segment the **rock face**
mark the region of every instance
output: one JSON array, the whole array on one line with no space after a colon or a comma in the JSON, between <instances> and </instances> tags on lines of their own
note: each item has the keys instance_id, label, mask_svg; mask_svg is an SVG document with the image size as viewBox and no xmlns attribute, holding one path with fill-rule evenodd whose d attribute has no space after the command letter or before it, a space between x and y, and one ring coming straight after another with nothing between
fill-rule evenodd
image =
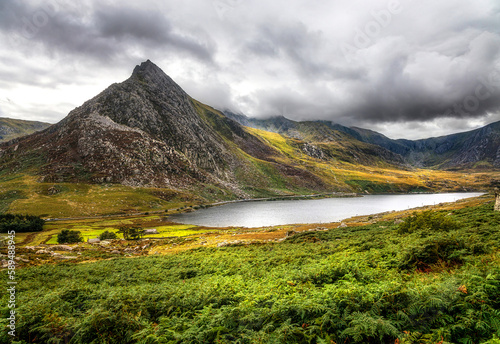
<instances>
[{"instance_id":1,"label":"rock face","mask_svg":"<svg viewBox=\"0 0 500 344\"><path fill-rule=\"evenodd\" d=\"M135 68L130 79L121 84L114 85L100 95L98 108L94 108L90 111L109 118L112 122L147 133L153 138L164 143L186 157L194 166L221 175L223 172L220 166L230 159L226 148L221 142L216 132L200 118L187 94L169 77L158 67L148 60Z\"/></svg>"}]
</instances>

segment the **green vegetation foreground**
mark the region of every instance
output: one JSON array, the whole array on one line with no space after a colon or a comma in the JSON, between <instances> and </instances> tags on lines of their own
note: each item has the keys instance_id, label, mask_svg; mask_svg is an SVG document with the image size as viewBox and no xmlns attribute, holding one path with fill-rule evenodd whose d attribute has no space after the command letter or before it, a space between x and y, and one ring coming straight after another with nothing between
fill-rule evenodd
<instances>
[{"instance_id":1,"label":"green vegetation foreground","mask_svg":"<svg viewBox=\"0 0 500 344\"><path fill-rule=\"evenodd\" d=\"M216 248L202 248L173 255L107 260L89 264L64 263L26 268L17 271L17 343L336 343L500 343L500 213L493 212L493 204L489 202L479 206L446 212L426 212L408 218L405 223L381 222L369 226L333 229L326 232L298 233L282 243ZM7 295L2 293L1 305L2 319L8 318ZM0 338L2 343L10 339L4 330Z\"/></svg>"}]
</instances>

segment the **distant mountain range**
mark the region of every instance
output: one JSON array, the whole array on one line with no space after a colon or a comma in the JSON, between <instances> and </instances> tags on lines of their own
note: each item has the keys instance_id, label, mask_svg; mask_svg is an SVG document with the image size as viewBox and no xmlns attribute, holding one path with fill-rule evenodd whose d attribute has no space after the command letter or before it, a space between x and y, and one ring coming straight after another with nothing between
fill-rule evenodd
<instances>
[{"instance_id":1,"label":"distant mountain range","mask_svg":"<svg viewBox=\"0 0 500 344\"><path fill-rule=\"evenodd\" d=\"M45 129L52 124L42 122L19 120L18 119L4 118L0 117L0 142L8 141L12 139L30 134Z\"/></svg>"},{"instance_id":2,"label":"distant mountain range","mask_svg":"<svg viewBox=\"0 0 500 344\"><path fill-rule=\"evenodd\" d=\"M273 117L268 119L262 119L250 118L241 114L236 114L229 111L224 111L225 115L246 126L274 132L290 136L301 137L312 128L323 125L336 131L344 133L357 140L384 148L402 157L407 164L415 167L453 170L476 169L498 169L500 165L500 122L493 123L482 128L466 132L433 138L417 140L408 140L402 139L394 140L374 131L356 127L348 127L327 121L312 121L298 122L290 120L282 116Z\"/></svg>"},{"instance_id":3,"label":"distant mountain range","mask_svg":"<svg viewBox=\"0 0 500 344\"><path fill-rule=\"evenodd\" d=\"M123 82L112 85L95 97L72 111L62 121L41 131L0 144L0 175L32 174L45 183L109 183L135 187L149 187L185 190L214 199L221 197L240 198L281 194L301 194L338 191L393 192L435 190L462 190L469 182L449 174L422 173L415 169L422 167L443 170L494 170L500 166L500 158L497 153L500 142L500 124L496 123L476 131L417 141L392 140L376 132L359 128L350 128L324 121L297 122L281 117L264 120L253 119L229 112L221 112L192 98L157 66L148 60L135 68L130 78Z\"/></svg>"}]
</instances>

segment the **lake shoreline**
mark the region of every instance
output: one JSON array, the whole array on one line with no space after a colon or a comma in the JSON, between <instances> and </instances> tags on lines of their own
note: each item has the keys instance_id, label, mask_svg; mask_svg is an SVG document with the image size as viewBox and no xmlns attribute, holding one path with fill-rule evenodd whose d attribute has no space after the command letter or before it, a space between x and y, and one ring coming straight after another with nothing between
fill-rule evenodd
<instances>
[{"instance_id":1,"label":"lake shoreline","mask_svg":"<svg viewBox=\"0 0 500 344\"><path fill-rule=\"evenodd\" d=\"M440 191L432 192L434 191L422 192L407 192L375 193L336 192L323 194L301 195L289 195L277 196L262 198L255 198L241 199L211 203L203 205L205 207L209 207L222 205L235 203L250 202L263 202L274 201L297 200L322 199L333 198L345 198L362 197L370 195L376 196L377 195L423 195L457 193L482 193L486 194L490 191L482 190L449 190L445 191ZM193 210L186 209L178 213L182 213L189 212Z\"/></svg>"},{"instance_id":2,"label":"lake shoreline","mask_svg":"<svg viewBox=\"0 0 500 344\"><path fill-rule=\"evenodd\" d=\"M169 216L170 220L177 223L188 224L205 227L238 227L253 228L265 226L273 226L297 224L326 223L338 222L351 217L411 209L441 203L453 202L465 198L477 197L487 194L487 192L471 192L414 193L366 194L345 193L330 195L316 195L235 200L224 202L218 202L207 206L195 207L186 210ZM299 202L290 209L287 201ZM419 198L415 200L409 200L408 196ZM266 202L273 202L274 204L265 205ZM437 196L431 199L424 196ZM225 206L224 210L220 210L220 206ZM302 201L310 201L315 203L306 203ZM362 198L366 201L355 201ZM407 197L402 199L394 196ZM341 197L344 201L338 201ZM375 201L375 205L369 203ZM210 208L217 207L217 210Z\"/></svg>"}]
</instances>

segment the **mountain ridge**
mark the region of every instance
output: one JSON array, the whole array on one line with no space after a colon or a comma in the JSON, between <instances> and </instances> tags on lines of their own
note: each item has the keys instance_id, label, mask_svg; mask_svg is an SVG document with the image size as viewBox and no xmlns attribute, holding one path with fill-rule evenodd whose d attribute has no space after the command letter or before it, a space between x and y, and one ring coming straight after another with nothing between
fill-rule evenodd
<instances>
[{"instance_id":1,"label":"mountain ridge","mask_svg":"<svg viewBox=\"0 0 500 344\"><path fill-rule=\"evenodd\" d=\"M489 124L481 128L453 134L416 140L400 139L391 139L384 135L375 131L358 127L348 127L328 121L294 121L281 116L272 117L267 119L260 119L250 118L241 114L235 114L226 110L225 114L244 125L280 133L290 133L290 129L296 129L300 123L323 123L334 130L344 133L359 141L375 145L384 148L393 153L400 155L407 164L420 168L426 168L455 170L477 168L488 168L495 169L500 168L500 121Z\"/></svg>"},{"instance_id":2,"label":"mountain ridge","mask_svg":"<svg viewBox=\"0 0 500 344\"><path fill-rule=\"evenodd\" d=\"M263 182L257 181L268 173L280 174L280 178L288 179L293 188L300 188L305 184L307 188L318 189L327 188L324 182L305 169L297 168L279 160L280 153L243 129L240 125L190 98L181 88L158 67L148 60L135 68L130 78L121 83L113 84L93 98L71 111L66 118L42 132L0 145L2 169L17 173L22 168L18 161L26 161L33 154L43 160L36 169L41 181L48 182L86 181L100 183L119 183L131 186L168 187L174 189L184 189L205 184L214 185L242 197L246 196L245 186L238 182L246 175L256 175L255 181L246 180L255 187ZM260 161L249 161L245 154ZM223 129L228 130L225 134L218 131Z\"/></svg>"}]
</instances>

